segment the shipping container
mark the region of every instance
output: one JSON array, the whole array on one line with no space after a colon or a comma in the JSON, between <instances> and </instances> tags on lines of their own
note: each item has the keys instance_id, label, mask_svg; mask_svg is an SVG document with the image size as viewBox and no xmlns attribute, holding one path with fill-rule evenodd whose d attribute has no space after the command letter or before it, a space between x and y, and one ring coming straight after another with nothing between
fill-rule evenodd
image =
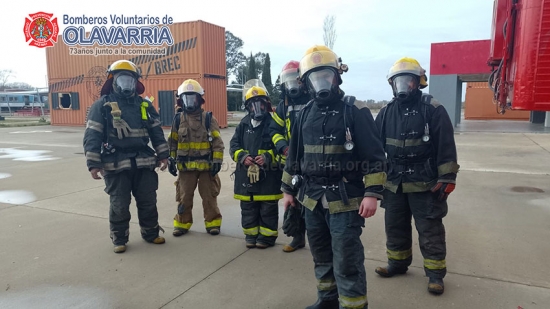
<instances>
[{"instance_id":1,"label":"shipping container","mask_svg":"<svg viewBox=\"0 0 550 309\"><path fill-rule=\"evenodd\" d=\"M168 26L174 40L172 46L163 45L158 48L167 48L164 55L127 55L101 54L96 56L76 54L83 48L67 46L60 36L56 45L46 49L47 70L50 96L52 104L51 117L52 125L79 126L85 125L87 112L94 101L99 98L101 89L107 77L106 71L109 65L116 60L126 59L136 63L141 73L145 91L142 96L152 98L156 108L160 110L163 126L170 126L174 115L175 91L184 80L190 78L197 80L205 90L205 110L211 110L222 128L227 127L226 67L225 56L225 28L199 20L191 22L176 23ZM121 47L128 52L133 48L150 48L147 46ZM112 51L119 47L107 47ZM94 46L101 49L106 47Z\"/></svg>"},{"instance_id":2,"label":"shipping container","mask_svg":"<svg viewBox=\"0 0 550 309\"><path fill-rule=\"evenodd\" d=\"M493 100L494 95L488 86L488 82L468 82L466 88L464 118L468 120L489 120L493 119L510 120L529 120L530 116L530 111L513 110L509 110L502 114L497 114L497 107Z\"/></svg>"}]
</instances>

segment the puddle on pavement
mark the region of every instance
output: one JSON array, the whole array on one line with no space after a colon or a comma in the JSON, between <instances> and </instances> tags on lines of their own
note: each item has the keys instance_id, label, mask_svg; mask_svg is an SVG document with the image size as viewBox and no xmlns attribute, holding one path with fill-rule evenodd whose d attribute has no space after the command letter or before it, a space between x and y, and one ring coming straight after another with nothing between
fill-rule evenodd
<instances>
[{"instance_id":1,"label":"puddle on pavement","mask_svg":"<svg viewBox=\"0 0 550 309\"><path fill-rule=\"evenodd\" d=\"M110 301L109 296L105 291L95 288L86 288L69 286L65 287L40 287L24 290L26 291L14 291L14 287L9 288L9 283L7 291L2 293L3 294L0 298L0 308L91 308L113 308L114 304Z\"/></svg>"},{"instance_id":2,"label":"puddle on pavement","mask_svg":"<svg viewBox=\"0 0 550 309\"><path fill-rule=\"evenodd\" d=\"M36 197L32 192L23 190L9 190L5 191L0 191L0 203L13 204L19 205L28 203L36 201ZM1 305L0 308L2 308Z\"/></svg>"},{"instance_id":3,"label":"puddle on pavement","mask_svg":"<svg viewBox=\"0 0 550 309\"><path fill-rule=\"evenodd\" d=\"M11 174L5 173L0 173L0 179L8 178L12 176Z\"/></svg>"},{"instance_id":4,"label":"puddle on pavement","mask_svg":"<svg viewBox=\"0 0 550 309\"><path fill-rule=\"evenodd\" d=\"M28 161L32 162L43 161L57 160L61 158L59 158L50 156L45 154L52 152L47 150L28 150L12 148L0 148L0 159L11 159L15 161Z\"/></svg>"},{"instance_id":5,"label":"puddle on pavement","mask_svg":"<svg viewBox=\"0 0 550 309\"><path fill-rule=\"evenodd\" d=\"M514 186L509 189L513 192L522 193L544 193L545 191L539 188L534 187L522 186Z\"/></svg>"}]
</instances>

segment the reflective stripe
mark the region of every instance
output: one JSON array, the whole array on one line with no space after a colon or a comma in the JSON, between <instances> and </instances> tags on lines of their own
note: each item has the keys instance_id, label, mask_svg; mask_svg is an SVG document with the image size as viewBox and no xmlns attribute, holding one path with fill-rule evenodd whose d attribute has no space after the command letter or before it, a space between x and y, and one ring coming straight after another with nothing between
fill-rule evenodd
<instances>
[{"instance_id":1,"label":"reflective stripe","mask_svg":"<svg viewBox=\"0 0 550 309\"><path fill-rule=\"evenodd\" d=\"M222 220L220 217L219 219L215 219L209 222L205 221L205 226L206 228L221 227Z\"/></svg>"},{"instance_id":2,"label":"reflective stripe","mask_svg":"<svg viewBox=\"0 0 550 309\"><path fill-rule=\"evenodd\" d=\"M155 148L156 153L158 154L169 150L168 145L167 143L163 143L159 145Z\"/></svg>"},{"instance_id":3,"label":"reflective stripe","mask_svg":"<svg viewBox=\"0 0 550 309\"><path fill-rule=\"evenodd\" d=\"M441 176L451 173L458 173L459 169L460 166L455 162L448 162L438 166L438 175Z\"/></svg>"},{"instance_id":4,"label":"reflective stripe","mask_svg":"<svg viewBox=\"0 0 550 309\"><path fill-rule=\"evenodd\" d=\"M253 195L253 201L275 201L281 199L283 196L282 192L281 194L271 195ZM245 201L252 201L252 199L250 195L244 195L234 194L234 198L238 200Z\"/></svg>"},{"instance_id":5,"label":"reflective stripe","mask_svg":"<svg viewBox=\"0 0 550 309\"><path fill-rule=\"evenodd\" d=\"M273 143L275 144L280 141L285 139L282 135L277 133L278 134L274 134L272 138Z\"/></svg>"},{"instance_id":6,"label":"reflective stripe","mask_svg":"<svg viewBox=\"0 0 550 309\"><path fill-rule=\"evenodd\" d=\"M126 133L124 133L125 137L129 138L144 137L149 137L149 134L147 129L145 128L142 128L138 129L129 129L129 132L127 136ZM110 137L117 138L118 138L118 136L112 132L110 132Z\"/></svg>"},{"instance_id":7,"label":"reflective stripe","mask_svg":"<svg viewBox=\"0 0 550 309\"><path fill-rule=\"evenodd\" d=\"M159 120L155 119L151 125L151 128L153 128L161 125L161 122Z\"/></svg>"},{"instance_id":8,"label":"reflective stripe","mask_svg":"<svg viewBox=\"0 0 550 309\"><path fill-rule=\"evenodd\" d=\"M412 248L407 250L401 251L395 251L387 249L387 255L388 259L395 260L404 260L412 256Z\"/></svg>"},{"instance_id":9,"label":"reflective stripe","mask_svg":"<svg viewBox=\"0 0 550 309\"><path fill-rule=\"evenodd\" d=\"M333 278L332 280L319 280L317 286L318 290L325 291L329 291L335 289L336 289L336 282Z\"/></svg>"},{"instance_id":10,"label":"reflective stripe","mask_svg":"<svg viewBox=\"0 0 550 309\"><path fill-rule=\"evenodd\" d=\"M215 130L211 132L212 136L212 137L216 138L220 138L220 136L221 136L219 131Z\"/></svg>"},{"instance_id":11,"label":"reflective stripe","mask_svg":"<svg viewBox=\"0 0 550 309\"><path fill-rule=\"evenodd\" d=\"M147 114L147 109L149 106L148 102L144 101L141 104L141 110L142 120L146 120L148 119Z\"/></svg>"},{"instance_id":12,"label":"reflective stripe","mask_svg":"<svg viewBox=\"0 0 550 309\"><path fill-rule=\"evenodd\" d=\"M278 236L278 231L276 230L272 230L265 227L260 227L260 234L264 236L271 237Z\"/></svg>"},{"instance_id":13,"label":"reflective stripe","mask_svg":"<svg viewBox=\"0 0 550 309\"><path fill-rule=\"evenodd\" d=\"M177 132L175 131L174 131L170 133L169 138L174 139L172 140L178 141L179 137Z\"/></svg>"},{"instance_id":14,"label":"reflective stripe","mask_svg":"<svg viewBox=\"0 0 550 309\"><path fill-rule=\"evenodd\" d=\"M222 160L223 158L223 152L218 152L214 151L213 154L213 159L218 159Z\"/></svg>"},{"instance_id":15,"label":"reflective stripe","mask_svg":"<svg viewBox=\"0 0 550 309\"><path fill-rule=\"evenodd\" d=\"M182 143L178 143L178 150L188 150L192 149L197 150L209 150L210 148L210 143L206 142L180 142Z\"/></svg>"},{"instance_id":16,"label":"reflective stripe","mask_svg":"<svg viewBox=\"0 0 550 309\"><path fill-rule=\"evenodd\" d=\"M302 104L300 105L289 105L288 108L288 112L295 111L299 111L305 107L306 105L307 104Z\"/></svg>"},{"instance_id":17,"label":"reflective stripe","mask_svg":"<svg viewBox=\"0 0 550 309\"><path fill-rule=\"evenodd\" d=\"M243 149L240 149L236 151L235 152L233 156L233 160L236 162L238 162L238 158L240 153L244 151L244 152L248 153L249 152Z\"/></svg>"},{"instance_id":18,"label":"reflective stripe","mask_svg":"<svg viewBox=\"0 0 550 309\"><path fill-rule=\"evenodd\" d=\"M320 145L304 145L304 153L317 154L339 154L352 153L352 151L349 151L345 149L343 145L324 145L326 146Z\"/></svg>"},{"instance_id":19,"label":"reflective stripe","mask_svg":"<svg viewBox=\"0 0 550 309\"><path fill-rule=\"evenodd\" d=\"M359 207L363 199L363 197L358 197L356 198L349 198L349 205L345 205L343 201L341 200L336 201L328 202L329 210L331 214L336 213L348 211L354 209L359 209Z\"/></svg>"},{"instance_id":20,"label":"reflective stripe","mask_svg":"<svg viewBox=\"0 0 550 309\"><path fill-rule=\"evenodd\" d=\"M401 140L389 138L386 138L386 145L390 145L401 148L413 146L419 146L424 144L428 144L431 142L423 142L422 139L409 139Z\"/></svg>"},{"instance_id":21,"label":"reflective stripe","mask_svg":"<svg viewBox=\"0 0 550 309\"><path fill-rule=\"evenodd\" d=\"M126 160L119 161L117 166L115 169L114 163L104 163L103 166L105 170L110 171L120 170L122 169L131 168L131 163L130 159L124 159Z\"/></svg>"},{"instance_id":22,"label":"reflective stripe","mask_svg":"<svg viewBox=\"0 0 550 309\"><path fill-rule=\"evenodd\" d=\"M424 259L424 267L431 270L438 270L445 269L446 267L446 260L438 260Z\"/></svg>"},{"instance_id":23,"label":"reflective stripe","mask_svg":"<svg viewBox=\"0 0 550 309\"><path fill-rule=\"evenodd\" d=\"M175 158L176 158L177 154L177 152L175 151L171 151L170 153L170 157Z\"/></svg>"},{"instance_id":24,"label":"reflective stripe","mask_svg":"<svg viewBox=\"0 0 550 309\"><path fill-rule=\"evenodd\" d=\"M153 165L156 166L157 162L157 161L156 157L152 157L142 158L137 157L136 159L135 157L137 167L144 166L149 166Z\"/></svg>"},{"instance_id":25,"label":"reflective stripe","mask_svg":"<svg viewBox=\"0 0 550 309\"><path fill-rule=\"evenodd\" d=\"M188 230L191 228L192 224L193 223L181 223L176 220L174 220L174 228L180 228Z\"/></svg>"},{"instance_id":26,"label":"reflective stripe","mask_svg":"<svg viewBox=\"0 0 550 309\"><path fill-rule=\"evenodd\" d=\"M243 231L245 235L256 236L258 235L260 227L258 226L250 228L243 228Z\"/></svg>"},{"instance_id":27,"label":"reflective stripe","mask_svg":"<svg viewBox=\"0 0 550 309\"><path fill-rule=\"evenodd\" d=\"M354 297L348 297L344 296L341 294L339 294L339 299L341 307L347 309L363 309L368 302L367 300L367 296L365 295Z\"/></svg>"},{"instance_id":28,"label":"reflective stripe","mask_svg":"<svg viewBox=\"0 0 550 309\"><path fill-rule=\"evenodd\" d=\"M86 129L91 129L97 131L101 133L103 133L103 129L104 127L102 123L91 120L88 120L87 123Z\"/></svg>"},{"instance_id":29,"label":"reflective stripe","mask_svg":"<svg viewBox=\"0 0 550 309\"><path fill-rule=\"evenodd\" d=\"M202 171L211 169L210 168L210 164L207 162L196 162L193 161L189 162L185 162L185 169L188 170L202 170ZM177 165L177 167L179 170L183 170L183 166L182 163L178 162Z\"/></svg>"},{"instance_id":30,"label":"reflective stripe","mask_svg":"<svg viewBox=\"0 0 550 309\"><path fill-rule=\"evenodd\" d=\"M290 140L291 134L291 127L290 118L287 118L286 121L286 126L287 136L287 140Z\"/></svg>"},{"instance_id":31,"label":"reflective stripe","mask_svg":"<svg viewBox=\"0 0 550 309\"><path fill-rule=\"evenodd\" d=\"M279 117L277 113L273 113L272 115L272 119L280 126L283 127L284 125L284 121Z\"/></svg>"},{"instance_id":32,"label":"reflective stripe","mask_svg":"<svg viewBox=\"0 0 550 309\"><path fill-rule=\"evenodd\" d=\"M86 154L85 156L87 160L98 162L101 162L101 155L99 153L91 152L86 152Z\"/></svg>"},{"instance_id":33,"label":"reflective stripe","mask_svg":"<svg viewBox=\"0 0 550 309\"><path fill-rule=\"evenodd\" d=\"M386 183L387 179L387 174L384 172L377 172L379 173L374 173L365 175L364 178L364 182L366 187L372 186L375 185L383 185Z\"/></svg>"},{"instance_id":34,"label":"reflective stripe","mask_svg":"<svg viewBox=\"0 0 550 309\"><path fill-rule=\"evenodd\" d=\"M292 178L293 176L288 173L289 172L283 171L282 180L282 182L289 186L292 186Z\"/></svg>"},{"instance_id":35,"label":"reflective stripe","mask_svg":"<svg viewBox=\"0 0 550 309\"><path fill-rule=\"evenodd\" d=\"M273 150L258 149L258 155L261 155L267 153L271 156L272 162L275 163L275 156Z\"/></svg>"}]
</instances>

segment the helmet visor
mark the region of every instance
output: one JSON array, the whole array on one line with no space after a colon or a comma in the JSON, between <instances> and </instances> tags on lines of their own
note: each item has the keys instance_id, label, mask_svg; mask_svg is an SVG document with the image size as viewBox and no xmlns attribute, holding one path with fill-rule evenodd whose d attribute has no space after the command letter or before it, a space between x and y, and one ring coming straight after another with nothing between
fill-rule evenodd
<instances>
[{"instance_id":1,"label":"helmet visor","mask_svg":"<svg viewBox=\"0 0 550 309\"><path fill-rule=\"evenodd\" d=\"M329 97L330 93L333 86L338 86L338 82L336 76L335 71L331 69L321 69L323 70L314 71L308 74L307 79L308 85L319 98L323 98L324 96Z\"/></svg>"},{"instance_id":2,"label":"helmet visor","mask_svg":"<svg viewBox=\"0 0 550 309\"><path fill-rule=\"evenodd\" d=\"M129 96L133 95L136 89L136 87L137 79L132 75L128 73L122 72L114 75L114 79L115 91L122 95Z\"/></svg>"},{"instance_id":3,"label":"helmet visor","mask_svg":"<svg viewBox=\"0 0 550 309\"><path fill-rule=\"evenodd\" d=\"M418 89L419 85L419 78L413 75L406 74L408 75L398 75L392 79L392 87L394 91L396 98L401 99L406 99L414 90Z\"/></svg>"},{"instance_id":4,"label":"helmet visor","mask_svg":"<svg viewBox=\"0 0 550 309\"><path fill-rule=\"evenodd\" d=\"M248 104L248 109L250 114L253 119L257 120L261 120L263 119L265 114L266 114L267 105L267 101L263 98L251 98Z\"/></svg>"},{"instance_id":5,"label":"helmet visor","mask_svg":"<svg viewBox=\"0 0 550 309\"><path fill-rule=\"evenodd\" d=\"M185 93L180 96L180 97L183 103L183 107L188 111L192 111L196 110L200 103L198 96L196 93Z\"/></svg>"},{"instance_id":6,"label":"helmet visor","mask_svg":"<svg viewBox=\"0 0 550 309\"><path fill-rule=\"evenodd\" d=\"M298 81L299 80L293 79L295 80L291 80L287 81L284 83L285 91L290 97L296 97L300 95L300 85Z\"/></svg>"}]
</instances>

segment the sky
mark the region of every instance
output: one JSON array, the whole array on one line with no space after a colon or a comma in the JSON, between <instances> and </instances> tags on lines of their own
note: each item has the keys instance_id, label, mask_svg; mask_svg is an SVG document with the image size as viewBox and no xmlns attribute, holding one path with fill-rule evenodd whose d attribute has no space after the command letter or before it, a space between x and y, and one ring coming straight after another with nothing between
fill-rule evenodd
<instances>
[{"instance_id":1,"label":"sky","mask_svg":"<svg viewBox=\"0 0 550 309\"><path fill-rule=\"evenodd\" d=\"M1 37L5 45L0 50L0 70L8 69L15 73L8 82L25 82L37 87L47 87L47 69L44 49L30 46L25 41L23 30L25 18L30 14L41 11L52 13L60 19L65 14L72 16L106 16L113 14L162 16L169 15L177 22L200 20L221 26L243 40L244 45L241 51L247 56L259 52L269 53L271 61L272 82L274 83L284 64L290 60L300 60L307 49L314 45L323 45L323 21L328 14L335 17L336 38L333 50L349 67L349 71L343 74L341 88L349 95L353 95L360 99L389 100L392 95L386 76L389 69L396 60L404 56L416 58L430 75L430 51L432 43L490 39L493 10L493 0L463 0L459 1L427 0L408 1L404 0L280 0L272 1L258 0L252 1L246 0L158 1L154 6L152 1L113 1L95 0L84 5L76 5L76 1L68 5L62 2L27 0L24 5L14 5L0 20ZM60 20L60 33L65 29Z\"/></svg>"}]
</instances>

